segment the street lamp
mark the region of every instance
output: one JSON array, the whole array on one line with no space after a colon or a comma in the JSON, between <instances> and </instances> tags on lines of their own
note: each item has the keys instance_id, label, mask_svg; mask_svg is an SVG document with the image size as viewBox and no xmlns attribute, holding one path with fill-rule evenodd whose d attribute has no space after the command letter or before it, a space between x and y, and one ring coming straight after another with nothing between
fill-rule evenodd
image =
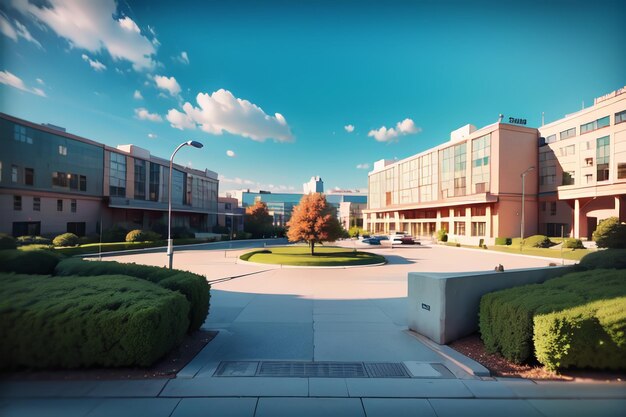
<instances>
[{"instance_id":1,"label":"street lamp","mask_svg":"<svg viewBox=\"0 0 626 417\"><path fill-rule=\"evenodd\" d=\"M191 141L184 142L179 145L172 154L170 159L169 174L168 201L168 236L167 243L168 241L167 253L168 259L169 269L172 269L173 263L173 241L171 237L171 229L172 207L172 182L173 160L176 154L182 147L187 146L192 146L196 148L202 148L203 144L199 142L190 140Z\"/></svg>"},{"instance_id":2,"label":"street lamp","mask_svg":"<svg viewBox=\"0 0 626 417\"><path fill-rule=\"evenodd\" d=\"M524 237L524 225L525 213L524 209L525 199L525 176L530 172L534 170L535 168L536 167L532 166L527 169L521 174L522 182L522 190L521 211L521 241L523 241Z\"/></svg>"}]
</instances>

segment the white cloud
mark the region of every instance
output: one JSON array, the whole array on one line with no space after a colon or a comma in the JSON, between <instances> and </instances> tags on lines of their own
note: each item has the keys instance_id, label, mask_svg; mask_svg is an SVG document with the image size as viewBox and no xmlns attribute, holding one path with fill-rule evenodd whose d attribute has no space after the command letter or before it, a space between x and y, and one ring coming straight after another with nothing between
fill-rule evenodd
<instances>
[{"instance_id":1,"label":"white cloud","mask_svg":"<svg viewBox=\"0 0 626 417\"><path fill-rule=\"evenodd\" d=\"M87 62L88 62L91 67L96 71L102 71L106 69L107 67L103 64L97 60L93 60L85 54L82 54L82 59Z\"/></svg>"},{"instance_id":2,"label":"white cloud","mask_svg":"<svg viewBox=\"0 0 626 417\"><path fill-rule=\"evenodd\" d=\"M355 128L353 125L349 124L345 126L344 125L344 129L349 133L353 132Z\"/></svg>"},{"instance_id":3,"label":"white cloud","mask_svg":"<svg viewBox=\"0 0 626 417\"><path fill-rule=\"evenodd\" d=\"M147 138L154 139L158 137L157 135L153 133L149 133L147 136L149 137Z\"/></svg>"},{"instance_id":4,"label":"white cloud","mask_svg":"<svg viewBox=\"0 0 626 417\"><path fill-rule=\"evenodd\" d=\"M162 117L158 114L154 113L150 113L147 109L143 108L137 108L134 110L135 114L135 117L141 120L148 120L154 122L160 122L162 121Z\"/></svg>"},{"instance_id":5,"label":"white cloud","mask_svg":"<svg viewBox=\"0 0 626 417\"><path fill-rule=\"evenodd\" d=\"M114 60L123 60L131 62L135 70L153 69L154 65L153 57L156 53L156 47L151 41L141 34L135 22L126 16L118 20L112 17L119 14L115 0L86 1L80 0L47 0L44 5L41 1L34 4L27 0L13 0L14 7L24 15L34 19L52 29L57 35L66 39L72 47L83 49L93 53L97 53L103 50L107 51Z\"/></svg>"},{"instance_id":6,"label":"white cloud","mask_svg":"<svg viewBox=\"0 0 626 417\"><path fill-rule=\"evenodd\" d=\"M42 45L33 37L25 26L17 20L14 19L13 25L9 20L7 16L0 12L0 32L14 41L17 42L19 38L23 38L25 40L34 44L41 49L43 49Z\"/></svg>"},{"instance_id":7,"label":"white cloud","mask_svg":"<svg viewBox=\"0 0 626 417\"><path fill-rule=\"evenodd\" d=\"M421 132L421 128L417 127L414 123L412 119L407 118L402 121L397 123L396 126L388 129L384 126L376 130L372 130L368 133L368 137L374 137L376 141L383 142L389 142L393 141L400 136L417 133Z\"/></svg>"},{"instance_id":8,"label":"white cloud","mask_svg":"<svg viewBox=\"0 0 626 417\"><path fill-rule=\"evenodd\" d=\"M358 169L369 169L370 167L371 166L367 163L363 163L361 164L357 164L356 167Z\"/></svg>"},{"instance_id":9,"label":"white cloud","mask_svg":"<svg viewBox=\"0 0 626 417\"><path fill-rule=\"evenodd\" d=\"M163 90L168 91L171 96L176 96L181 92L181 87L173 76L171 77L156 75L154 78L157 87Z\"/></svg>"},{"instance_id":10,"label":"white cloud","mask_svg":"<svg viewBox=\"0 0 626 417\"><path fill-rule=\"evenodd\" d=\"M0 71L0 83L13 87L20 90L44 97L47 97L44 91L38 88L30 88L25 85L22 79L8 71Z\"/></svg>"},{"instance_id":11,"label":"white cloud","mask_svg":"<svg viewBox=\"0 0 626 417\"><path fill-rule=\"evenodd\" d=\"M179 129L192 129L197 126L204 131L210 134L220 135L225 132L249 138L256 141L263 141L270 139L280 142L288 142L294 139L286 120L281 114L277 113L273 116L269 116L258 106L246 100L237 98L229 91L221 89L211 94L199 93L196 98L199 107L195 107L187 101L183 106L184 113L172 108L166 116L172 127Z\"/></svg>"},{"instance_id":12,"label":"white cloud","mask_svg":"<svg viewBox=\"0 0 626 417\"><path fill-rule=\"evenodd\" d=\"M135 90L133 96L134 99L138 100L142 100L144 98L139 90Z\"/></svg>"},{"instance_id":13,"label":"white cloud","mask_svg":"<svg viewBox=\"0 0 626 417\"><path fill-rule=\"evenodd\" d=\"M45 86L45 82L40 78L37 78L36 81L39 84L43 86L44 84Z\"/></svg>"},{"instance_id":14,"label":"white cloud","mask_svg":"<svg viewBox=\"0 0 626 417\"><path fill-rule=\"evenodd\" d=\"M236 156L235 152L231 150L227 150L226 153L227 156L230 157L234 157Z\"/></svg>"},{"instance_id":15,"label":"white cloud","mask_svg":"<svg viewBox=\"0 0 626 417\"><path fill-rule=\"evenodd\" d=\"M176 57L177 58L175 59L184 64L188 64L190 63L187 52L186 51L182 51L180 55Z\"/></svg>"}]
</instances>

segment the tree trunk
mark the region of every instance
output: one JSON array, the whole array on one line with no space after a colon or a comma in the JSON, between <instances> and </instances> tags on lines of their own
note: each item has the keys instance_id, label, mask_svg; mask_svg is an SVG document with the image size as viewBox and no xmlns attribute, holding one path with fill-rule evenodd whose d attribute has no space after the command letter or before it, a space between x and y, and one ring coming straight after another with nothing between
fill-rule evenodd
<instances>
[{"instance_id":1,"label":"tree trunk","mask_svg":"<svg viewBox=\"0 0 626 417\"><path fill-rule=\"evenodd\" d=\"M310 243L311 252L311 256L314 256L314 247L315 243L316 242L312 241Z\"/></svg>"}]
</instances>

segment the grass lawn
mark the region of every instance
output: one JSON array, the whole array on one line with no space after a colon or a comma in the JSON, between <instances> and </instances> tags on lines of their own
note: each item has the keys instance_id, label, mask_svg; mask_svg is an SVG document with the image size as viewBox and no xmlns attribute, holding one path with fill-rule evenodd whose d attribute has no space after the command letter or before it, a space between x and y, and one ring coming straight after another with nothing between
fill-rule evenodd
<instances>
[{"instance_id":1,"label":"grass lawn","mask_svg":"<svg viewBox=\"0 0 626 417\"><path fill-rule=\"evenodd\" d=\"M584 249L562 249L562 253L560 249L525 247L524 247L521 252L519 246L514 246L490 245L487 250L496 251L514 254L520 254L545 257L561 259L561 258L569 260L581 260L586 255L595 251Z\"/></svg>"},{"instance_id":2,"label":"grass lawn","mask_svg":"<svg viewBox=\"0 0 626 417\"><path fill-rule=\"evenodd\" d=\"M245 254L240 257L243 260L260 263L302 266L339 266L362 265L374 264L386 262L386 259L382 256L366 252L354 251L350 249L335 247L315 246L315 256L310 256L310 248L307 246L294 246L278 247L269 249L253 251Z\"/></svg>"}]
</instances>

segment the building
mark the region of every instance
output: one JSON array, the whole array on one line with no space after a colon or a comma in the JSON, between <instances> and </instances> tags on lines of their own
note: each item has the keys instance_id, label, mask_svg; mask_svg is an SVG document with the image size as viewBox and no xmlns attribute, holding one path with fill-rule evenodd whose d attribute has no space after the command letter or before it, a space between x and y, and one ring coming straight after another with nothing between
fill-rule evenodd
<instances>
[{"instance_id":1,"label":"building","mask_svg":"<svg viewBox=\"0 0 626 417\"><path fill-rule=\"evenodd\" d=\"M318 193L323 193L324 191L324 184L322 179L318 176L313 176L309 181L309 182L303 184L303 194Z\"/></svg>"},{"instance_id":2,"label":"building","mask_svg":"<svg viewBox=\"0 0 626 417\"><path fill-rule=\"evenodd\" d=\"M243 231L244 209L240 207L237 199L232 197L218 197L218 225L227 229L230 234L235 235Z\"/></svg>"},{"instance_id":3,"label":"building","mask_svg":"<svg viewBox=\"0 0 626 417\"><path fill-rule=\"evenodd\" d=\"M391 233L401 231L420 237L430 237L442 229L447 230L450 240L462 243L478 242L480 238L491 243L496 236L518 236L520 232L520 206L522 187L519 174L537 164L537 130L521 126L502 123L495 123L480 129L468 125L451 133L449 141L437 147L399 161L378 161L369 175L368 207L364 212L364 228L374 233ZM526 205L525 235L535 234L536 230L536 211L537 189L536 171L528 173L525 191Z\"/></svg>"},{"instance_id":4,"label":"building","mask_svg":"<svg viewBox=\"0 0 626 417\"><path fill-rule=\"evenodd\" d=\"M0 113L0 214L0 232L9 233L15 236L28 235L53 235L70 231L80 236L97 234L101 230L119 226L129 229L160 229L167 226L169 161L152 155L147 150L131 145L126 145L115 148L68 133L64 129L49 125L39 125ZM172 175L172 187L173 227L185 227L200 232L210 231L217 222L217 202L218 186L217 173L208 170L200 171L174 164Z\"/></svg>"},{"instance_id":5,"label":"building","mask_svg":"<svg viewBox=\"0 0 626 417\"><path fill-rule=\"evenodd\" d=\"M439 230L446 229L450 240L466 244L493 243L496 237L519 237L524 224L523 236L541 233L551 236L569 236L588 239L600 220L613 216L626 221L626 122L626 87L595 100L593 106L537 129L525 127L526 120L508 118L509 123L498 122L480 129L467 125L451 133L450 140L446 143L399 161L378 160L368 178L368 207L364 212L364 228L374 233L388 233L404 231L420 237L431 237Z\"/></svg>"},{"instance_id":6,"label":"building","mask_svg":"<svg viewBox=\"0 0 626 417\"><path fill-rule=\"evenodd\" d=\"M279 227L285 227L287 223L291 218L294 207L299 204L304 194L298 193L275 193L267 191L252 192L248 190L240 190L233 193L243 208L254 205L258 200L266 203L269 213L273 218L273 225ZM335 208L338 218L344 226L353 223L362 224L362 218L353 220L349 216L360 216L362 208L367 205L367 197L365 194L353 193L340 193L332 192L325 195L328 203ZM343 211L341 208L343 203Z\"/></svg>"},{"instance_id":7,"label":"building","mask_svg":"<svg viewBox=\"0 0 626 417\"><path fill-rule=\"evenodd\" d=\"M615 216L624 221L626 217L626 87L593 100L595 105L538 128L542 141L539 148L539 233L560 237L562 229L564 235L590 239L600 219Z\"/></svg>"}]
</instances>

